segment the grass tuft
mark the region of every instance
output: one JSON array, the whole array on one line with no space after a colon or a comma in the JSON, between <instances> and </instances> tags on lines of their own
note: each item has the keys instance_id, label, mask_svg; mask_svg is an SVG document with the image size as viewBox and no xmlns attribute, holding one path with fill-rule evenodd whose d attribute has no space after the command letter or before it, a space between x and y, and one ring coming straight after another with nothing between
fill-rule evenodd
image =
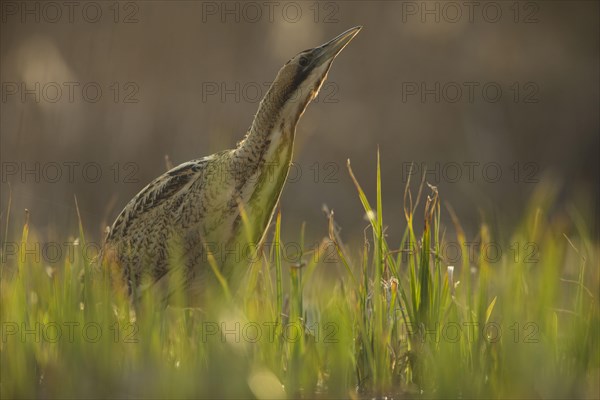
<instances>
[{"instance_id":1,"label":"grass tuft","mask_svg":"<svg viewBox=\"0 0 600 400\"><path fill-rule=\"evenodd\" d=\"M242 285L230 287L214 257L207 259L216 278L202 309L163 307L151 296L143 297L133 318L128 298L113 291L104 271L93 274L81 217L72 255L51 266L29 249L40 239L33 228L36 219L27 212L18 240L8 241L10 207L1 214L6 216L0 280L1 360L0 394L4 398L60 397L255 398L370 398L374 396L441 398L597 398L600 367L599 243L591 238L583 212L572 207L557 217L553 200L556 189L541 183L520 223L505 242L491 234L498 230L482 223L476 238L468 238L451 206L444 207L453 225L442 225L442 201L437 189L421 180L415 197L408 182L404 198L405 222L401 242L394 247L386 237L379 151L377 155L375 209L348 164L348 170L369 223L364 237L343 243L332 211L328 212L328 230L317 248L306 248L302 225L294 257L284 257L287 242L282 232L282 212L276 211L272 248L261 248L249 266ZM329 278L333 254L340 275ZM460 257L449 261L448 248L459 252ZM240 206L244 225L249 220Z\"/></svg>"}]
</instances>

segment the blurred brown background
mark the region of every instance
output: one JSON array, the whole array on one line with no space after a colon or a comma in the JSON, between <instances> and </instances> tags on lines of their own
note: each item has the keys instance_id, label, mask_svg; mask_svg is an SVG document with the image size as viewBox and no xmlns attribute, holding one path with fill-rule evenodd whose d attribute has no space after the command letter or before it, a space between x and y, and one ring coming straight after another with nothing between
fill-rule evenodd
<instances>
[{"instance_id":1,"label":"blurred brown background","mask_svg":"<svg viewBox=\"0 0 600 400\"><path fill-rule=\"evenodd\" d=\"M354 25L364 25L364 29L336 60L317 102L310 105L298 127L294 167L281 201L285 231L294 239L302 221L307 221L307 233L315 239L327 233L322 204L334 209L345 239L360 238L366 224L356 192L345 168L348 159L374 202L376 150L381 149L385 215L392 238L398 238L404 228L402 198L410 162L415 162L419 175L426 163L432 171L427 177L472 232L483 216L507 230L519 217L537 182L547 179L560 185L559 204L573 203L593 216L587 222L598 231L599 125L599 54L598 1L511 2L390 2L279 2L109 1L62 3L2 1L1 48L1 202L4 225L10 185L12 192L12 228L20 228L24 208L30 209L33 227L50 235L77 235L74 194L78 200L86 230L95 241L131 197L165 169L165 154L176 164L234 146L248 128L259 101L281 65L298 52L320 44Z\"/></svg>"}]
</instances>

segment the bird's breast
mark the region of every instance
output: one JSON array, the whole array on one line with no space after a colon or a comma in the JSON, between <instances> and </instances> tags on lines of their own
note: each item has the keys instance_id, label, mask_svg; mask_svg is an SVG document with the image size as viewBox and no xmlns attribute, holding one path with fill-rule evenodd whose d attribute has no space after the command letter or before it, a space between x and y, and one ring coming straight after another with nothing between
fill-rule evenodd
<instances>
[{"instance_id":1,"label":"bird's breast","mask_svg":"<svg viewBox=\"0 0 600 400\"><path fill-rule=\"evenodd\" d=\"M247 163L241 172L238 184L237 200L246 212L250 227L244 227L244 232L253 231L252 240L258 243L261 239L266 228L273 214L274 209L279 199L289 171L293 150L294 128L283 123L269 131L268 139L263 143L263 147L256 151L248 150L257 156L251 163ZM235 223L241 224L242 222L239 217ZM245 165L241 161L239 165Z\"/></svg>"}]
</instances>

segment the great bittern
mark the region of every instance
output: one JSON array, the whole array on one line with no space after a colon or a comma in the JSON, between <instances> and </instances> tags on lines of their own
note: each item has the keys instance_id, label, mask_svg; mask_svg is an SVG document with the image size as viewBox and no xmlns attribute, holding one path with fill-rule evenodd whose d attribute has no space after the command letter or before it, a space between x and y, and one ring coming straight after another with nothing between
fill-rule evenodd
<instances>
[{"instance_id":1,"label":"great bittern","mask_svg":"<svg viewBox=\"0 0 600 400\"><path fill-rule=\"evenodd\" d=\"M319 47L300 52L283 66L260 104L251 126L236 148L184 163L174 168L152 181L129 202L116 219L107 235L101 258L105 264L112 265L131 297L136 299L149 288L159 288L167 299L173 290L184 289L187 296L195 297L202 293L207 275L212 273L209 261L217 264L223 277L230 279L236 267L248 252L248 244L255 246L261 242L272 217L291 165L296 126L310 101L315 98L326 77L334 59L362 28L355 26ZM179 274L180 285L172 285L168 279Z\"/></svg>"}]
</instances>

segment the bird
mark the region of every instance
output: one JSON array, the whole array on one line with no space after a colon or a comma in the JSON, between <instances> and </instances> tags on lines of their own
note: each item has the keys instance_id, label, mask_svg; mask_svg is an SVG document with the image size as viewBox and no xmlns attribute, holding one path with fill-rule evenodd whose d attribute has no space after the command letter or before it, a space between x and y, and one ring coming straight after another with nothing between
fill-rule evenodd
<instances>
[{"instance_id":1,"label":"bird","mask_svg":"<svg viewBox=\"0 0 600 400\"><path fill-rule=\"evenodd\" d=\"M167 303L176 291L182 291L186 300L201 298L211 275L219 274L226 282L234 282L244 262L244 254L262 243L280 197L291 165L297 124L311 101L316 97L326 78L334 60L363 27L356 26L317 47L302 51L285 63L280 69L261 102L251 124L244 137L234 148L189 161L175 167L153 180L128 202L107 231L100 255L100 262L109 269L112 281L123 290L130 299L139 299L149 291L159 294Z\"/></svg>"}]
</instances>

